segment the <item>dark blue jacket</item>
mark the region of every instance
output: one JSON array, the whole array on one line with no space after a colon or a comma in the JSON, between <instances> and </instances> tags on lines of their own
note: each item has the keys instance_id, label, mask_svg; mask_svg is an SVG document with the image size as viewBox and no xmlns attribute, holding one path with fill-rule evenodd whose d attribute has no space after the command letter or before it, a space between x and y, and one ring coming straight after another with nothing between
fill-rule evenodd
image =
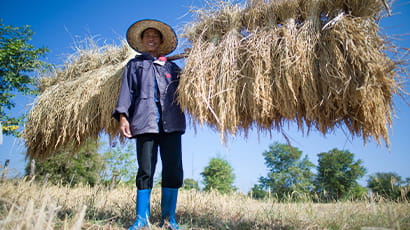
<instances>
[{"instance_id":1,"label":"dark blue jacket","mask_svg":"<svg viewBox=\"0 0 410 230\"><path fill-rule=\"evenodd\" d=\"M178 86L180 68L174 63L168 61L163 65L154 62L153 57L145 53L136 57L128 62L123 73L122 83L117 103L112 116L119 121L119 115L122 113L127 117L130 124L130 128L132 136L148 133L159 133L158 120L158 107L156 104L154 95L155 83L154 79L156 76L159 92L159 97L162 110L160 113L162 116L162 123L164 132L168 133L173 132L185 132L186 124L185 117L177 102L176 90Z\"/></svg>"}]
</instances>

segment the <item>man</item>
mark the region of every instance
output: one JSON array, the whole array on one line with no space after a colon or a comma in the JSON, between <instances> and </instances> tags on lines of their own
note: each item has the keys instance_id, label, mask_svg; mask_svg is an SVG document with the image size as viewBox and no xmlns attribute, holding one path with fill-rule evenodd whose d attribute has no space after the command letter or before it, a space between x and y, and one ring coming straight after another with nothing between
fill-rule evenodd
<instances>
[{"instance_id":1,"label":"man","mask_svg":"<svg viewBox=\"0 0 410 230\"><path fill-rule=\"evenodd\" d=\"M182 186L183 178L181 136L185 131L186 126L185 117L176 101L176 92L178 84L178 76L180 69L175 63L167 61L165 56L173 51L177 45L177 38L173 29L165 23L155 20L142 20L134 23L127 31L127 40L130 46L138 52L135 58L129 61L124 71L120 92L116 108L113 113L113 117L120 121L120 133L128 138L136 138L137 146L137 158L139 167L136 179L137 193L136 218L135 223L129 228L132 230L144 228L149 226L150 207L150 197L157 160L157 154L159 148L163 167L162 176L162 194L161 203L162 217L161 226L167 223L171 229L179 229L175 216L178 189Z\"/></svg>"}]
</instances>

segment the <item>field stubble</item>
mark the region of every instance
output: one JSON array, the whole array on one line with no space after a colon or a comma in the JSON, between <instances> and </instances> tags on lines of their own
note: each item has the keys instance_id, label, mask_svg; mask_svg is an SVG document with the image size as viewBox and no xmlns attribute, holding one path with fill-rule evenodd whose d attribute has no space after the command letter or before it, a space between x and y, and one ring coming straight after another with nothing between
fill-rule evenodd
<instances>
[{"instance_id":1,"label":"field stubble","mask_svg":"<svg viewBox=\"0 0 410 230\"><path fill-rule=\"evenodd\" d=\"M181 190L178 201L177 216L181 225L188 229L332 229L410 229L410 205L407 201L399 203L377 199L368 199L361 201L350 201L326 203L315 203L311 201L297 202L278 202L273 199L267 200L255 200L241 194L234 194L224 195L213 192L208 193L195 191L187 191ZM119 186L111 191L105 187L101 186L92 187L83 185L74 187L60 186L36 183L23 180L13 180L1 184L0 195L0 229L114 229L125 229L132 224L134 218L135 200L135 189L128 186ZM153 188L151 204L151 229L159 229L158 224L160 220L160 188Z\"/></svg>"}]
</instances>

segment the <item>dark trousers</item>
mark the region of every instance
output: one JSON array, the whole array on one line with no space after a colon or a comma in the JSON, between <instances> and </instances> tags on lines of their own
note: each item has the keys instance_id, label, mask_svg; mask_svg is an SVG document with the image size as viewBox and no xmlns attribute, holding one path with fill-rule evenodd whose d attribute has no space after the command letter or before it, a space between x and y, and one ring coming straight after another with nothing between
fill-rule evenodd
<instances>
[{"instance_id":1,"label":"dark trousers","mask_svg":"<svg viewBox=\"0 0 410 230\"><path fill-rule=\"evenodd\" d=\"M162 187L173 188L180 188L183 183L182 149L181 146L181 133L167 133L161 132L158 134L146 134L138 135L136 140L137 144L137 158L139 167L136 179L136 185L138 189L150 189L153 187L154 177L158 153L158 149L159 147L162 164Z\"/></svg>"}]
</instances>

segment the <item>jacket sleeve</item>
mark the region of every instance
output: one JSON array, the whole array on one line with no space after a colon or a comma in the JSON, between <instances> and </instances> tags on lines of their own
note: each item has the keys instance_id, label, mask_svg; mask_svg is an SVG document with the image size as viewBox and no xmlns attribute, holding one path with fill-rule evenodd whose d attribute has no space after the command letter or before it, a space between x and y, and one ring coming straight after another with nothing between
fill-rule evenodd
<instances>
[{"instance_id":1,"label":"jacket sleeve","mask_svg":"<svg viewBox=\"0 0 410 230\"><path fill-rule=\"evenodd\" d=\"M129 113L130 107L132 104L132 99L133 95L132 88L132 82L133 75L135 72L132 61L129 61L124 69L124 71L122 77L121 86L116 106L112 114L112 117L119 121L120 115L121 114L125 114L126 117L129 118Z\"/></svg>"}]
</instances>

